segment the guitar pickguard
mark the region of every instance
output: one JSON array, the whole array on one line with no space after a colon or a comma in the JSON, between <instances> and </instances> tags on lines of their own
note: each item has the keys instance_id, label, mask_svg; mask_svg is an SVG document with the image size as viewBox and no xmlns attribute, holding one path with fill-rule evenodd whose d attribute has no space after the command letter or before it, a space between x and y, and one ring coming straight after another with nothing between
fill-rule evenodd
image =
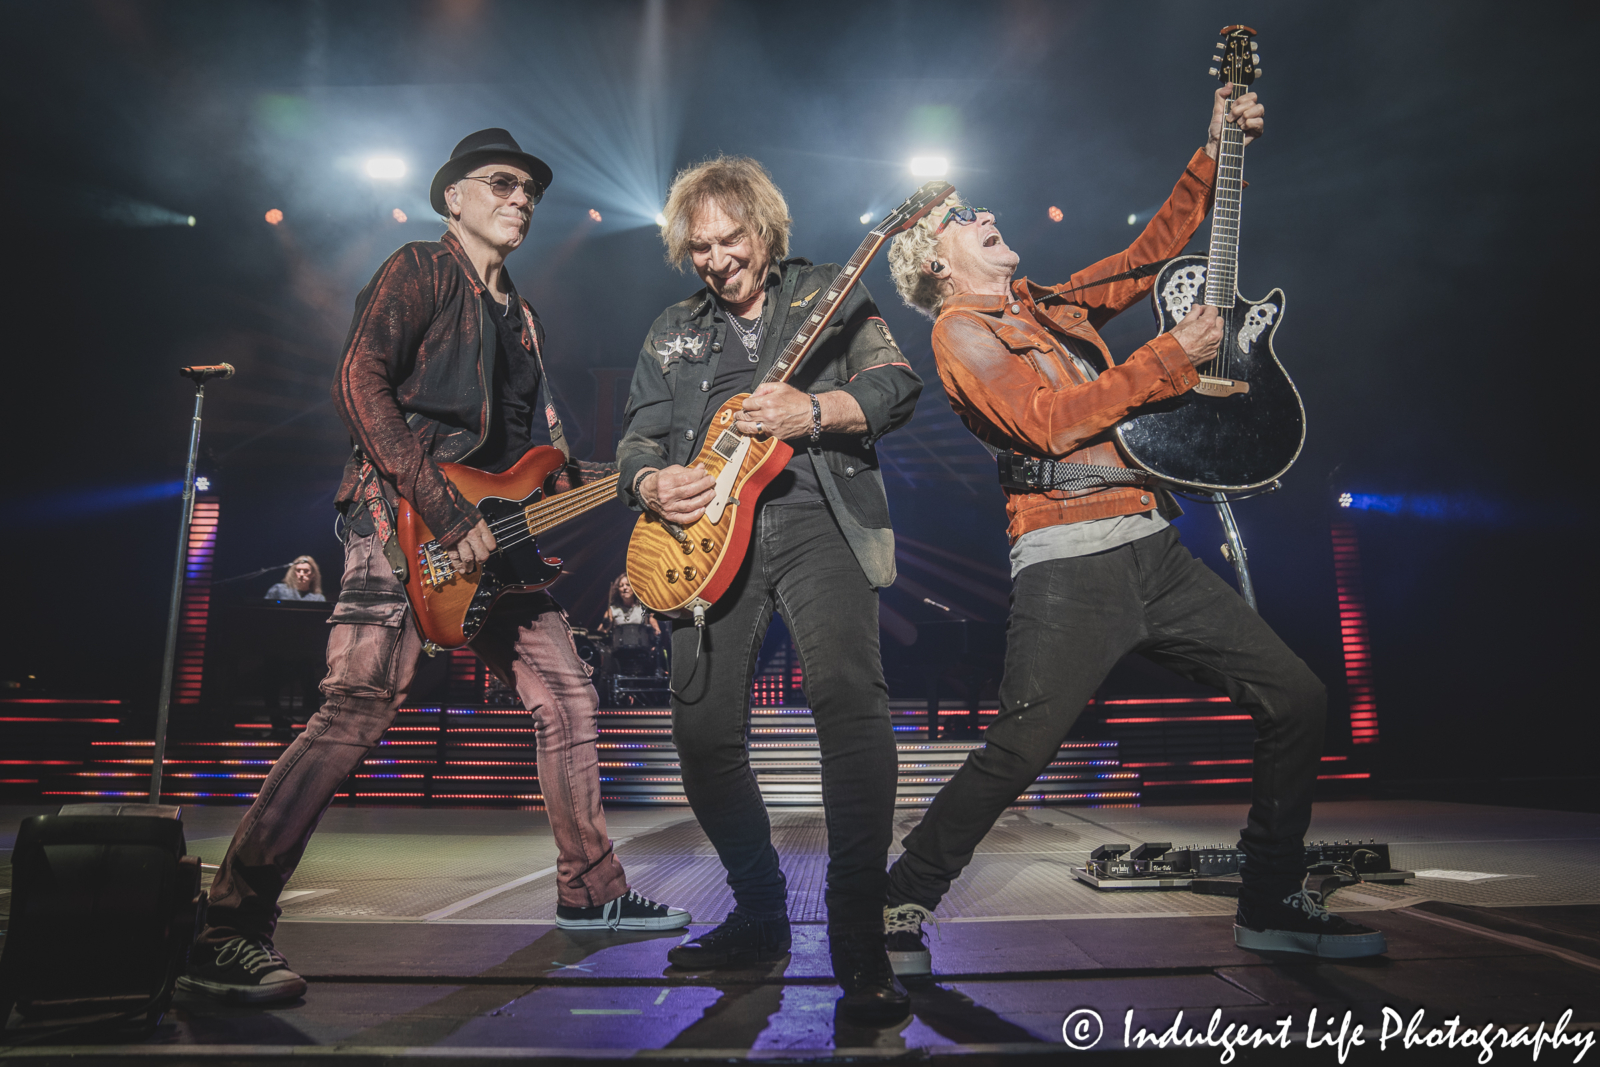
<instances>
[{"instance_id":1,"label":"guitar pickguard","mask_svg":"<svg viewBox=\"0 0 1600 1067\"><path fill-rule=\"evenodd\" d=\"M1250 306L1238 330L1238 346L1243 353L1249 354L1254 343L1276 318L1278 308L1272 304L1264 302Z\"/></svg>"},{"instance_id":2,"label":"guitar pickguard","mask_svg":"<svg viewBox=\"0 0 1600 1067\"><path fill-rule=\"evenodd\" d=\"M1190 264L1173 270L1161 289L1160 298L1162 311L1174 322L1180 322L1186 317L1197 298L1203 296L1205 284L1206 269L1204 265Z\"/></svg>"}]
</instances>

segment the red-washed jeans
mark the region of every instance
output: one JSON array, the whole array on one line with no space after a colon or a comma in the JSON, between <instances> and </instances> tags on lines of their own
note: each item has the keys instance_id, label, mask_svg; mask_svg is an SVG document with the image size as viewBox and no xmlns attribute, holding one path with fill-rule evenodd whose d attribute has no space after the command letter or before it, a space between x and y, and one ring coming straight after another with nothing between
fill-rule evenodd
<instances>
[{"instance_id":1,"label":"red-washed jeans","mask_svg":"<svg viewBox=\"0 0 1600 1067\"><path fill-rule=\"evenodd\" d=\"M205 943L216 944L238 935L271 939L281 909L276 903L337 789L378 742L406 699L423 643L375 536L350 536L340 598L331 620L323 705L274 765L235 835L211 889ZM583 907L606 903L628 891L624 870L612 851L601 803L597 756L597 699L586 664L578 657L565 616L553 600L541 593L504 598L471 646L487 665L515 688L536 722L538 780L558 850L557 887L559 903Z\"/></svg>"}]
</instances>

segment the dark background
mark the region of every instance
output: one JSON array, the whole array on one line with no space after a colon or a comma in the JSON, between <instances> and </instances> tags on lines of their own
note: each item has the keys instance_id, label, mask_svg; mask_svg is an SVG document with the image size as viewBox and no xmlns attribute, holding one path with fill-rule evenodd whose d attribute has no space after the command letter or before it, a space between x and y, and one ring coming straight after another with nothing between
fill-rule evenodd
<instances>
[{"instance_id":1,"label":"dark background","mask_svg":"<svg viewBox=\"0 0 1600 1067\"><path fill-rule=\"evenodd\" d=\"M5 418L12 442L2 495L6 589L0 675L65 695L106 695L153 707L177 515L176 496L193 395L176 365L230 360L240 375L208 389L204 468L222 500L218 577L311 553L337 578L331 499L349 442L327 399L354 294L394 247L441 232L425 201L428 178L461 135L501 125L552 164L557 177L510 269L549 327L551 372L579 455L596 454L597 370L630 368L653 316L698 286L663 263L652 219L674 169L720 151L753 155L768 164L791 204L796 254L844 260L874 222L915 187L906 158L934 150L952 158L951 179L972 202L993 207L1027 274L1048 283L1125 246L1202 142L1213 82L1205 74L1218 26L1243 20L1260 31L1269 135L1248 152L1240 289L1251 297L1281 286L1289 297L1276 348L1306 399L1310 439L1281 492L1238 505L1265 616L1343 696L1329 529L1341 490L1381 496L1399 511L1356 511L1374 644L1381 748L1391 778L1587 774L1592 685L1586 676L1589 491L1580 477L1595 350L1587 268L1594 239L1593 7L1472 3L1010 3L416 2L143 2L4 3ZM951 417L930 362L927 322L898 304L881 258L867 279L898 339L929 383L915 421L884 449L897 528L914 556L884 599L890 648L931 616L913 582L978 618L1004 619L1006 551L1001 498L984 455ZM582 623L598 618L604 584L619 570L630 516L612 504L554 540L575 571L555 589ZM1190 548L1224 574L1215 514L1195 505L1182 523ZM1135 307L1106 332L1119 357L1151 336L1149 309ZM408 161L403 181L376 183L359 168L374 153ZM270 577L243 584L239 595L260 596Z\"/></svg>"}]
</instances>

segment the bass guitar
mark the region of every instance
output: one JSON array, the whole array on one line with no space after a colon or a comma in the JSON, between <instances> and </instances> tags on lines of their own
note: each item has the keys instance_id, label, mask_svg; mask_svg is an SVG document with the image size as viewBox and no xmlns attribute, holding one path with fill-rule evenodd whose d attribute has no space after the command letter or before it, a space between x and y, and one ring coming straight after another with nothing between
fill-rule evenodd
<instances>
[{"instance_id":1,"label":"bass guitar","mask_svg":"<svg viewBox=\"0 0 1600 1067\"><path fill-rule=\"evenodd\" d=\"M706 440L690 467L701 463L715 482L715 495L702 517L684 528L647 511L637 521L627 552L627 575L637 598L657 613L679 615L693 611L698 619L730 586L746 554L755 507L762 491L781 472L793 454L791 446L780 440L744 436L734 423L750 393L742 393L729 399L714 412ZM779 356L763 382L785 383L813 348L818 335L858 282L862 271L888 239L913 226L948 196L954 187L943 181L929 181L872 229Z\"/></svg>"},{"instance_id":2,"label":"bass guitar","mask_svg":"<svg viewBox=\"0 0 1600 1067\"><path fill-rule=\"evenodd\" d=\"M537 535L615 499L618 476L615 472L560 494L546 494L546 482L568 462L562 452L550 446L535 446L506 472L494 474L457 464L440 464L441 471L482 514L496 541L496 550L470 574L457 570L424 521L408 501L401 499L396 512L396 534L409 564L406 591L419 628L430 652L464 646L477 635L495 602L503 595L542 590L562 574L560 558L542 556L536 541Z\"/></svg>"},{"instance_id":3,"label":"bass guitar","mask_svg":"<svg viewBox=\"0 0 1600 1067\"><path fill-rule=\"evenodd\" d=\"M1237 124L1223 123L1208 256L1176 257L1159 272L1151 297L1160 332L1168 332L1184 318L1197 300L1218 308L1225 329L1217 358L1201 367L1200 383L1190 392L1150 406L1118 425L1115 432L1130 462L1171 485L1215 492L1258 488L1278 480L1298 458L1306 436L1305 412L1298 392L1274 352L1273 337L1284 316L1285 296L1278 288L1259 301L1246 300L1238 293L1237 278L1244 136ZM1212 73L1233 87L1232 99L1242 96L1260 73L1253 28L1242 26L1225 27Z\"/></svg>"}]
</instances>

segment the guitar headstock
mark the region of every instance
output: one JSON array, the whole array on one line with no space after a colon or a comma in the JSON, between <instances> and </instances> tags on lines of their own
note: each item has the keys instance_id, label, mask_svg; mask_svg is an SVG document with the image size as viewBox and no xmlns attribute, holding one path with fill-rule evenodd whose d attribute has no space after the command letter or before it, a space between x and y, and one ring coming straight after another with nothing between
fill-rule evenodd
<instances>
[{"instance_id":1,"label":"guitar headstock","mask_svg":"<svg viewBox=\"0 0 1600 1067\"><path fill-rule=\"evenodd\" d=\"M1223 28L1220 33L1223 38L1216 46L1218 52L1211 57L1214 62L1221 65L1210 68L1209 73L1225 84L1232 84L1247 87L1262 74L1260 61L1255 40L1256 32L1248 26L1236 25Z\"/></svg>"},{"instance_id":2,"label":"guitar headstock","mask_svg":"<svg viewBox=\"0 0 1600 1067\"><path fill-rule=\"evenodd\" d=\"M911 228L955 189L950 183L940 180L933 180L925 184L873 228L872 233L886 238L891 237Z\"/></svg>"}]
</instances>

